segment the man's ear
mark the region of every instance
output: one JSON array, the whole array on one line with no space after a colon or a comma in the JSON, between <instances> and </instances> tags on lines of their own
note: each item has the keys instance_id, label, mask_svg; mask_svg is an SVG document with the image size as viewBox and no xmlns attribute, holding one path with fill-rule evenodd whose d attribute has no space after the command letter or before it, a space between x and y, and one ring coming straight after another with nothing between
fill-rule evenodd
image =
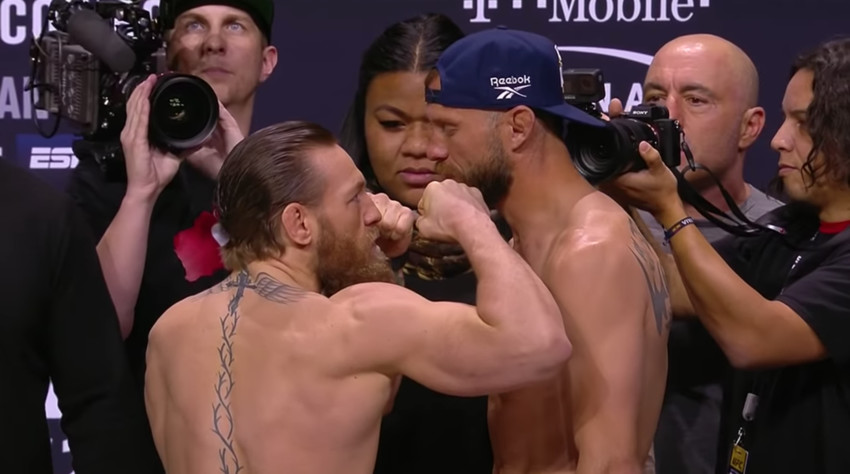
<instances>
[{"instance_id":1,"label":"man's ear","mask_svg":"<svg viewBox=\"0 0 850 474\"><path fill-rule=\"evenodd\" d=\"M510 144L510 151L515 151L523 146L529 140L536 125L536 115L531 109L525 106L517 106L503 114L502 120L505 120L509 126L510 134L508 143Z\"/></svg>"},{"instance_id":2,"label":"man's ear","mask_svg":"<svg viewBox=\"0 0 850 474\"><path fill-rule=\"evenodd\" d=\"M276 47L271 45L265 47L263 51L263 55L262 68L260 78L260 82L265 82L275 69L278 61L278 51Z\"/></svg>"},{"instance_id":3,"label":"man's ear","mask_svg":"<svg viewBox=\"0 0 850 474\"><path fill-rule=\"evenodd\" d=\"M285 207L281 215L281 230L287 239L300 246L304 246L308 245L312 242L315 230L314 223L307 208L301 204L297 203L291 203Z\"/></svg>"},{"instance_id":4,"label":"man's ear","mask_svg":"<svg viewBox=\"0 0 850 474\"><path fill-rule=\"evenodd\" d=\"M754 107L746 110L743 116L738 145L738 149L745 150L751 147L762 131L765 123L765 110L761 107Z\"/></svg>"}]
</instances>

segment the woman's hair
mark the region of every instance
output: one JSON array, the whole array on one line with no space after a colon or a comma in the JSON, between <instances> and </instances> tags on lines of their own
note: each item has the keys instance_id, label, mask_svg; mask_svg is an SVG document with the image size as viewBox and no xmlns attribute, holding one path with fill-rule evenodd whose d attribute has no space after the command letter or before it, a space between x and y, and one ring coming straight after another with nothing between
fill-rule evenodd
<instances>
[{"instance_id":1,"label":"woman's hair","mask_svg":"<svg viewBox=\"0 0 850 474\"><path fill-rule=\"evenodd\" d=\"M830 180L842 182L846 185L850 185L850 36L825 42L809 52L797 58L791 69L791 78L800 70L807 70L813 72L813 98L807 110L807 130L812 139L813 145L803 168L811 177L813 183L818 176L826 175ZM823 157L823 164L816 169L813 165L814 158L819 154Z\"/></svg>"},{"instance_id":2,"label":"woman's hair","mask_svg":"<svg viewBox=\"0 0 850 474\"><path fill-rule=\"evenodd\" d=\"M453 43L464 36L463 31L449 18L441 14L424 14L394 24L385 30L370 46L363 54L359 74L358 85L353 103L349 109L340 134L340 144L352 157L372 190L379 191L380 187L376 180L366 146L364 124L366 94L373 79L380 74L395 72L427 72L434 68L441 53Z\"/></svg>"}]
</instances>

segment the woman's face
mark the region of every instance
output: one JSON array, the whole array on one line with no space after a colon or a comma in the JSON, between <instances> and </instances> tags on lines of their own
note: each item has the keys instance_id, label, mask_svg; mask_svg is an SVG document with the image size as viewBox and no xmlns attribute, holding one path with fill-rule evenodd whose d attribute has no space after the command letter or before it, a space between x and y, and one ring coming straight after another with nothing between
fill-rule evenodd
<instances>
[{"instance_id":1,"label":"woman's face","mask_svg":"<svg viewBox=\"0 0 850 474\"><path fill-rule=\"evenodd\" d=\"M425 73L393 72L378 75L372 81L366 93L364 125L366 144L372 167L379 184L390 197L409 207L416 207L426 185L432 181L444 179L435 172L435 162L425 157L430 125L425 118Z\"/></svg>"}]
</instances>

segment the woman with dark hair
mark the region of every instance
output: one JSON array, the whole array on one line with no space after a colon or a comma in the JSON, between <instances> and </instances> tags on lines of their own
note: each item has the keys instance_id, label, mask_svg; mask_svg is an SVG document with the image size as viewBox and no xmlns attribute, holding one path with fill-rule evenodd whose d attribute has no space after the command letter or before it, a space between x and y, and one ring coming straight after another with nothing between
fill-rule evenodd
<instances>
[{"instance_id":1,"label":"woman with dark hair","mask_svg":"<svg viewBox=\"0 0 850 474\"><path fill-rule=\"evenodd\" d=\"M342 129L340 142L357 163L372 191L386 193L389 197L415 209L426 185L432 181L444 179L435 172L436 163L426 157L429 125L425 116L424 78L434 66L443 50L464 35L459 27L444 15L425 14L396 23L385 30L363 54L356 95ZM487 427L487 397L461 398L436 393L405 377L401 382L392 410L383 420L375 473L488 474L492 473L492 455ZM405 286L429 299L475 303L476 280L460 247L425 241L414 236L409 252L396 263L403 268Z\"/></svg>"},{"instance_id":2,"label":"woman with dark hair","mask_svg":"<svg viewBox=\"0 0 850 474\"><path fill-rule=\"evenodd\" d=\"M850 38L827 41L795 60L782 102L784 120L770 143L778 153L778 174L790 202L758 220L766 226L763 232L747 236L732 236L710 245L687 216L677 192L677 181L655 150L645 145L640 148L649 169L617 178L617 188L653 215L662 226L676 264L666 266L676 316L696 315L740 374L729 394L734 408L726 423L731 428L722 434L727 451L717 472L842 474L850 471L850 343L850 136Z\"/></svg>"}]
</instances>

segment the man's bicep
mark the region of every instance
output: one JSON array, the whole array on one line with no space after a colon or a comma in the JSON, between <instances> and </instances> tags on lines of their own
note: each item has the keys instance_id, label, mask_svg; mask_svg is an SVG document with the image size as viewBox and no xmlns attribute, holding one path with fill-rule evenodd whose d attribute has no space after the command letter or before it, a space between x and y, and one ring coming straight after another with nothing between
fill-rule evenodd
<instances>
[{"instance_id":1,"label":"man's bicep","mask_svg":"<svg viewBox=\"0 0 850 474\"><path fill-rule=\"evenodd\" d=\"M833 260L826 262L809 274L784 289L777 300L787 306L809 326L788 335L790 346L784 346L785 356L794 356L797 352L801 363L821 358L823 347L830 358L841 364L850 362L850 346L846 343L850 335L850 251ZM809 327L813 334L808 331Z\"/></svg>"},{"instance_id":2,"label":"man's bicep","mask_svg":"<svg viewBox=\"0 0 850 474\"><path fill-rule=\"evenodd\" d=\"M511 388L517 375L515 371L505 370L508 348L500 347L497 328L487 325L479 316L474 306L451 302L432 302L402 287L379 284L371 291L361 291L349 301L358 323L353 341L359 341L351 349L356 355L362 355L368 366L377 368L386 367L393 373L387 375L403 374L432 389L444 393L461 396L483 395L495 390Z\"/></svg>"}]
</instances>

